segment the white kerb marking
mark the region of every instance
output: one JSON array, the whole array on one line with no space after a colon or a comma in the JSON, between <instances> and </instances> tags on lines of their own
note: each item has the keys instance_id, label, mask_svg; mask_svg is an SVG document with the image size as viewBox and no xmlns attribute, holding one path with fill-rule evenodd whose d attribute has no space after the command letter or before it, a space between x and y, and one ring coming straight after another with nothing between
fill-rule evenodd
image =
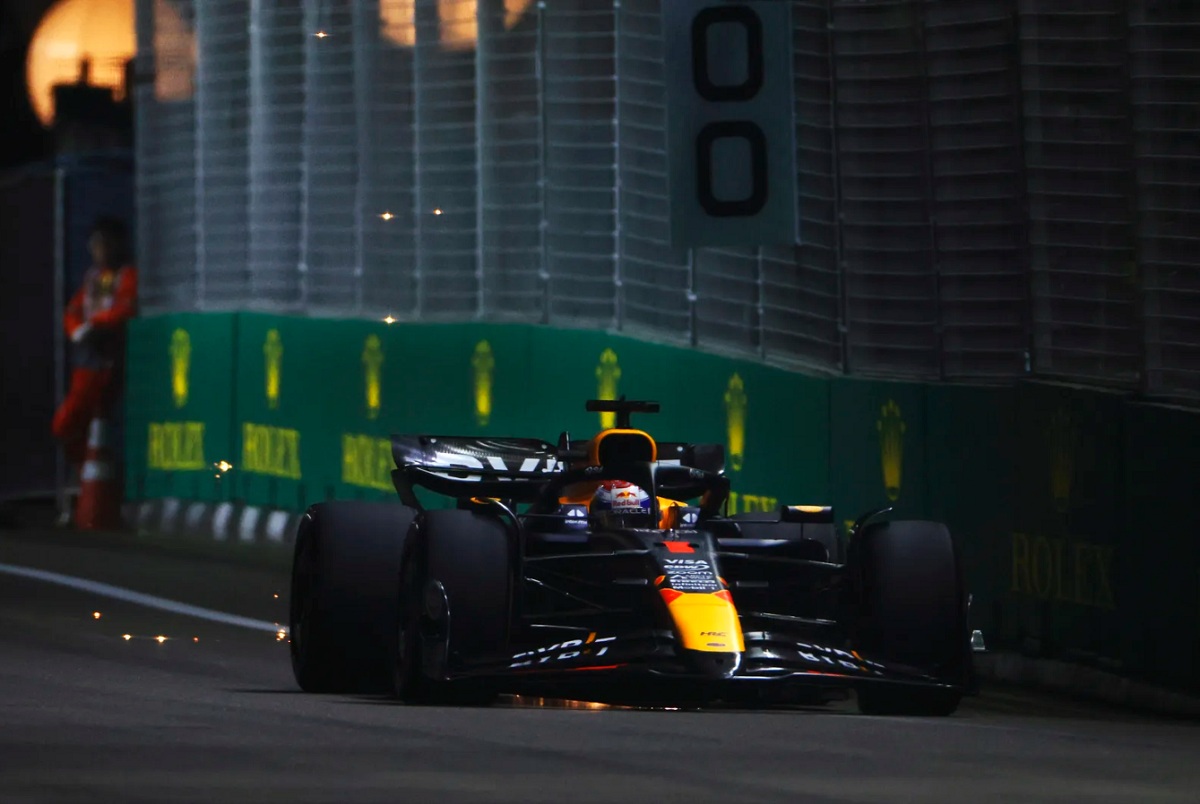
<instances>
[{"instance_id":1,"label":"white kerb marking","mask_svg":"<svg viewBox=\"0 0 1200 804\"><path fill-rule=\"evenodd\" d=\"M204 503L192 503L187 508L185 514L185 527L189 529L195 529L199 527L205 513L207 505Z\"/></svg>"},{"instance_id":2,"label":"white kerb marking","mask_svg":"<svg viewBox=\"0 0 1200 804\"><path fill-rule=\"evenodd\" d=\"M151 608L228 625L273 633L286 632L287 628L276 623L244 617L167 599L108 584L49 571L8 564L0 562L0 573L37 580L99 595Z\"/></svg>"},{"instance_id":3,"label":"white kerb marking","mask_svg":"<svg viewBox=\"0 0 1200 804\"><path fill-rule=\"evenodd\" d=\"M241 515L239 525L239 540L242 542L251 543L255 541L255 531L259 519L260 513L259 509L251 506L244 509Z\"/></svg>"},{"instance_id":4,"label":"white kerb marking","mask_svg":"<svg viewBox=\"0 0 1200 804\"><path fill-rule=\"evenodd\" d=\"M178 498L165 498L163 502L160 521L162 529L166 531L174 530L176 518L179 514L181 503Z\"/></svg>"},{"instance_id":5,"label":"white kerb marking","mask_svg":"<svg viewBox=\"0 0 1200 804\"><path fill-rule=\"evenodd\" d=\"M268 515L266 523L266 536L269 541L275 543L283 543L285 538L288 524L289 514L285 511L273 511Z\"/></svg>"},{"instance_id":6,"label":"white kerb marking","mask_svg":"<svg viewBox=\"0 0 1200 804\"><path fill-rule=\"evenodd\" d=\"M213 531L214 539L218 541L225 541L228 537L228 528L233 515L233 504L226 502L218 505L214 513L213 524Z\"/></svg>"}]
</instances>

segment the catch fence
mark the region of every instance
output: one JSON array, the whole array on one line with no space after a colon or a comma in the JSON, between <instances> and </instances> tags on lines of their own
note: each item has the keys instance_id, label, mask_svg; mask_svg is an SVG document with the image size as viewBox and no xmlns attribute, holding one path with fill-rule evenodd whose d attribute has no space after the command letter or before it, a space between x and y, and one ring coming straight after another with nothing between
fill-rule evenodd
<instances>
[{"instance_id":1,"label":"catch fence","mask_svg":"<svg viewBox=\"0 0 1200 804\"><path fill-rule=\"evenodd\" d=\"M1200 87L1200 22L1190 2L1119 3L1115 0L960 0L956 2L793 0L790 9L797 243L688 248L671 241L668 66L662 0L138 0L137 114L139 250L147 311L252 310L425 321L510 320L607 329L816 371L923 380L1007 381L1028 375L1123 389L1155 397L1200 400L1200 156L1195 95Z\"/></svg>"}]
</instances>

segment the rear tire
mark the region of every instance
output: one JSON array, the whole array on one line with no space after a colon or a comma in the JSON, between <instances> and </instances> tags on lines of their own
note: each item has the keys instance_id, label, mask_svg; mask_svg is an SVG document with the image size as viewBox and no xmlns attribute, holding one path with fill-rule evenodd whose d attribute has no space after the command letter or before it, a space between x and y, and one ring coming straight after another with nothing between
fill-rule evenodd
<instances>
[{"instance_id":1,"label":"rear tire","mask_svg":"<svg viewBox=\"0 0 1200 804\"><path fill-rule=\"evenodd\" d=\"M897 521L869 526L852 548L862 591L857 643L868 658L911 666L941 678L953 687L904 687L864 684L857 690L859 710L865 714L946 716L956 711L963 693L967 642L964 593L957 552L951 534L942 523L918 521Z\"/></svg>"},{"instance_id":2,"label":"rear tire","mask_svg":"<svg viewBox=\"0 0 1200 804\"><path fill-rule=\"evenodd\" d=\"M303 691L313 693L380 693L390 690L390 658L401 554L415 511L397 503L331 502L312 505L301 519L294 552L289 609L290 651L294 677Z\"/></svg>"},{"instance_id":3,"label":"rear tire","mask_svg":"<svg viewBox=\"0 0 1200 804\"><path fill-rule=\"evenodd\" d=\"M473 659L498 655L507 649L510 620L513 565L508 528L497 518L471 510L432 510L419 516L404 556L392 666L393 693L400 699L417 704L487 705L495 699L494 689L469 681L449 681L436 677L451 667L459 667ZM444 599L445 615L429 608Z\"/></svg>"}]
</instances>

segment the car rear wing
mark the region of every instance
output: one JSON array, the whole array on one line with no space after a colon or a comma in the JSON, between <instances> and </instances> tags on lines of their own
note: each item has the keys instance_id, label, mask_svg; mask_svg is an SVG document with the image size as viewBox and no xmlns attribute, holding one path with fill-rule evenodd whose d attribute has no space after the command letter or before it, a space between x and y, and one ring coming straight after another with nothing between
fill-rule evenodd
<instances>
[{"instance_id":1,"label":"car rear wing","mask_svg":"<svg viewBox=\"0 0 1200 804\"><path fill-rule=\"evenodd\" d=\"M392 435L392 453L397 468L392 474L395 487L404 503L418 507L412 487L417 486L450 497L498 497L531 502L539 498L545 486L572 468L578 468L587 451L587 442L572 442L564 432L557 445L537 439L528 438L419 435ZM722 445L663 442L658 445L658 463L667 466L676 465L718 475L724 472L724 449Z\"/></svg>"},{"instance_id":2,"label":"car rear wing","mask_svg":"<svg viewBox=\"0 0 1200 804\"><path fill-rule=\"evenodd\" d=\"M402 501L409 506L420 507L413 490L415 486L427 488L435 493L458 498L474 496L496 496L522 500L535 498L549 478L564 468L555 445L537 439L418 435L392 435L392 451L396 469L392 474L393 482Z\"/></svg>"},{"instance_id":3,"label":"car rear wing","mask_svg":"<svg viewBox=\"0 0 1200 804\"><path fill-rule=\"evenodd\" d=\"M516 475L534 472L545 474L560 470L562 466L557 446L538 439L520 438L492 438L453 436L412 435L393 435L392 450L396 466L401 469L411 466L433 469L451 469L456 474Z\"/></svg>"}]
</instances>

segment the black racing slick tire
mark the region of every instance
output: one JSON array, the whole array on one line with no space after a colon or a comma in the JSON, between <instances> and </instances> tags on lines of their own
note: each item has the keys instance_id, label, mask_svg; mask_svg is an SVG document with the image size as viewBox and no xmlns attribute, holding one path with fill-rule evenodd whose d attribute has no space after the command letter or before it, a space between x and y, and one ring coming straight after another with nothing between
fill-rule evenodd
<instances>
[{"instance_id":1,"label":"black racing slick tire","mask_svg":"<svg viewBox=\"0 0 1200 804\"><path fill-rule=\"evenodd\" d=\"M967 642L963 583L957 552L949 530L942 523L919 521L896 521L869 526L853 544L853 562L857 567L861 589L857 642L866 656L918 669L942 679L948 686L895 686L884 684L863 684L857 689L858 707L863 714L889 715L948 716L957 709L963 693Z\"/></svg>"},{"instance_id":2,"label":"black racing slick tire","mask_svg":"<svg viewBox=\"0 0 1200 804\"><path fill-rule=\"evenodd\" d=\"M301 519L294 550L289 607L290 652L294 677L303 691L313 693L387 693L390 689L390 659L402 549L415 513L411 508L395 503L355 502L329 502L312 505Z\"/></svg>"},{"instance_id":3,"label":"black racing slick tire","mask_svg":"<svg viewBox=\"0 0 1200 804\"><path fill-rule=\"evenodd\" d=\"M393 693L407 703L423 704L485 705L495 700L495 692L487 686L466 681L447 681L446 675L474 659L497 656L508 648L514 561L509 526L500 518L472 510L431 510L419 515L404 555L399 596L396 639L392 667Z\"/></svg>"}]
</instances>

